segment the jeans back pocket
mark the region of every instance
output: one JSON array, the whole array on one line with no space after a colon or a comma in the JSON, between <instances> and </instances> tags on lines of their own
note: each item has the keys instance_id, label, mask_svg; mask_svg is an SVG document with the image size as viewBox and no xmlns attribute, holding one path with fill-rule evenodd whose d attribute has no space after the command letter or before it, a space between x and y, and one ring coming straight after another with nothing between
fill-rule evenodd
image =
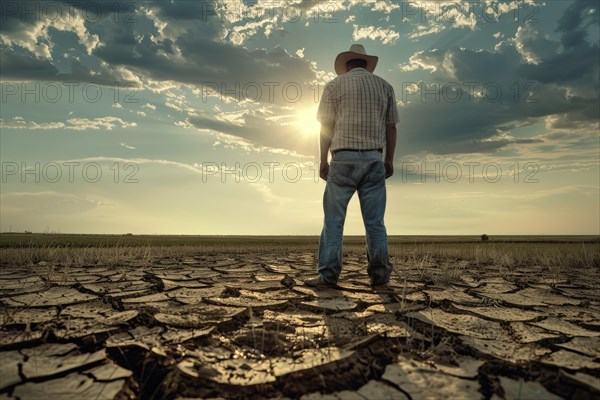
<instances>
[{"instance_id":1,"label":"jeans back pocket","mask_svg":"<svg viewBox=\"0 0 600 400\"><path fill-rule=\"evenodd\" d=\"M348 185L354 183L353 174L357 167L356 163L351 162L337 161L331 161L329 171L328 179L335 183L339 185Z\"/></svg>"},{"instance_id":2,"label":"jeans back pocket","mask_svg":"<svg viewBox=\"0 0 600 400\"><path fill-rule=\"evenodd\" d=\"M371 163L368 174L367 179L373 183L377 183L382 181L385 182L385 177L386 173L385 166L384 162L382 160L378 160Z\"/></svg>"}]
</instances>

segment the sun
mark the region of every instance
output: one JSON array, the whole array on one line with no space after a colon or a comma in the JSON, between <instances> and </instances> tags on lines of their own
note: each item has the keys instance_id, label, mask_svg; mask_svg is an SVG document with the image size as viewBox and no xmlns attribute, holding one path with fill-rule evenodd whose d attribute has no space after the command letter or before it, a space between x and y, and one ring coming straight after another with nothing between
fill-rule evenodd
<instances>
[{"instance_id":1,"label":"sun","mask_svg":"<svg viewBox=\"0 0 600 400\"><path fill-rule=\"evenodd\" d=\"M320 123L317 121L316 116L318 106L317 105L310 107L305 107L300 109L296 112L294 124L300 135L307 137L315 137L319 135L320 129Z\"/></svg>"}]
</instances>

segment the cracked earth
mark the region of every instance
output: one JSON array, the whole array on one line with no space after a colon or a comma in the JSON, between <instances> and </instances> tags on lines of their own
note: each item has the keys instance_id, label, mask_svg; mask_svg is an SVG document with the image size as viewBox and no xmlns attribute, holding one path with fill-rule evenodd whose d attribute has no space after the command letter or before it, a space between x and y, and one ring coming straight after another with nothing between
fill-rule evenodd
<instances>
[{"instance_id":1,"label":"cracked earth","mask_svg":"<svg viewBox=\"0 0 600 400\"><path fill-rule=\"evenodd\" d=\"M315 290L302 285L303 279L314 277L315 253L302 252L285 254L205 255L183 258L164 257L145 263L134 261L117 266L101 265L66 267L42 262L30 268L3 266L0 272L0 399L53 399L300 398L304 400L367 399L600 399L600 286L597 268L550 274L534 266L507 270L491 265L478 265L465 261L433 260L427 265L406 265L396 261L391 294L376 293L369 287L364 256L347 255L339 289Z\"/></svg>"}]
</instances>

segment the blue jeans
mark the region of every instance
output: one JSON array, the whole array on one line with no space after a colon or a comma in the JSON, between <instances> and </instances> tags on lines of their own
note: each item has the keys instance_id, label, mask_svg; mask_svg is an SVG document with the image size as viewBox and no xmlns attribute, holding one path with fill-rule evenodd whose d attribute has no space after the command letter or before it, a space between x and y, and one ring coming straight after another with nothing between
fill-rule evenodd
<instances>
[{"instance_id":1,"label":"blue jeans","mask_svg":"<svg viewBox=\"0 0 600 400\"><path fill-rule=\"evenodd\" d=\"M376 285L388 282L393 268L389 260L386 228L384 224L384 217L386 202L385 169L380 152L375 150L362 152L344 151L337 152L332 156L323 199L324 217L324 224L319 243L318 262L317 271L323 281L332 284L336 284L340 275L342 266L342 249L343 231L348 203L356 191L358 192L362 216L366 231L368 267L367 271L371 279L371 283Z\"/></svg>"}]
</instances>

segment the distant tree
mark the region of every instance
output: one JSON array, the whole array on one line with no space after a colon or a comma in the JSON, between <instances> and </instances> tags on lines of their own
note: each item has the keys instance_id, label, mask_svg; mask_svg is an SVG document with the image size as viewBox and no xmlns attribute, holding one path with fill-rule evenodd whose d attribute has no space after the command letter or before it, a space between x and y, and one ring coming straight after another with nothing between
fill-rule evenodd
<instances>
[{"instance_id":1,"label":"distant tree","mask_svg":"<svg viewBox=\"0 0 600 400\"><path fill-rule=\"evenodd\" d=\"M482 242L486 242L490 239L489 238L487 234L482 234L481 236L481 240Z\"/></svg>"}]
</instances>

